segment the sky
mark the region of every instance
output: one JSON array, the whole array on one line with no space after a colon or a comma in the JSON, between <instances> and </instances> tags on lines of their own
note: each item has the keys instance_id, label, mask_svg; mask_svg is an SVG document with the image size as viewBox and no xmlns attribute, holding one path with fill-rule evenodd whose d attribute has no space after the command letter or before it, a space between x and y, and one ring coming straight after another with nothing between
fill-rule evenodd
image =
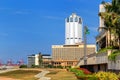
<instances>
[{"instance_id":1,"label":"sky","mask_svg":"<svg viewBox=\"0 0 120 80\"><path fill-rule=\"evenodd\" d=\"M95 44L95 37L98 33L97 29L99 25L99 19L98 14L99 4L100 4L102 0L0 0L0 61L4 63L6 63L6 61L10 59L15 63L19 60L23 59L26 64L27 60L27 56L33 54L39 53L40 52L44 54L50 54L52 53L52 49L51 46L54 45L61 45L65 43L65 18L70 16L72 13L76 13L78 15L82 17L83 21L83 26L88 26L90 33L91 34L87 35L87 43L90 44ZM111 0L104 0L107 1L111 2Z\"/></svg>"}]
</instances>

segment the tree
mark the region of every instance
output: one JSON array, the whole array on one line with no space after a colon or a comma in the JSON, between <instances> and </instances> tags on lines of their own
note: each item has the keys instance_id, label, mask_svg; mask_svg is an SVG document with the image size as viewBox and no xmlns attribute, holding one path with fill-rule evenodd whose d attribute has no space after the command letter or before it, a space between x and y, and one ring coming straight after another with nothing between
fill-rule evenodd
<instances>
[{"instance_id":1,"label":"tree","mask_svg":"<svg viewBox=\"0 0 120 80\"><path fill-rule=\"evenodd\" d=\"M116 33L118 37L119 47L119 51L120 49L120 0L112 0L112 11L115 13L113 22L112 22L114 26L115 30L115 34Z\"/></svg>"},{"instance_id":2,"label":"tree","mask_svg":"<svg viewBox=\"0 0 120 80\"><path fill-rule=\"evenodd\" d=\"M113 27L112 23L113 17L112 19L111 13L109 13L111 7L108 7L108 4L104 4L105 6L106 12L100 12L99 15L104 21L104 23L105 27L102 27L106 32L107 37L106 35L107 38L107 47L110 46L112 46L111 41L111 31ZM109 43L108 39L110 39L110 41Z\"/></svg>"},{"instance_id":3,"label":"tree","mask_svg":"<svg viewBox=\"0 0 120 80\"><path fill-rule=\"evenodd\" d=\"M105 10L107 11L99 13L99 17L100 15L103 20L104 18L104 23L105 27L104 28L108 34L110 34L109 36L110 40L109 44L107 40L108 45L106 46L114 46L111 44L111 32L114 31L115 33L115 37L117 33L117 35L119 40L119 50L120 48L120 0L112 0L112 4L106 3L104 1L103 5L105 6ZM114 42L116 42L115 40Z\"/></svg>"},{"instance_id":4,"label":"tree","mask_svg":"<svg viewBox=\"0 0 120 80\"><path fill-rule=\"evenodd\" d=\"M42 67L43 59L42 61L42 56L41 52L39 53L37 54L39 54L38 59L39 67Z\"/></svg>"}]
</instances>

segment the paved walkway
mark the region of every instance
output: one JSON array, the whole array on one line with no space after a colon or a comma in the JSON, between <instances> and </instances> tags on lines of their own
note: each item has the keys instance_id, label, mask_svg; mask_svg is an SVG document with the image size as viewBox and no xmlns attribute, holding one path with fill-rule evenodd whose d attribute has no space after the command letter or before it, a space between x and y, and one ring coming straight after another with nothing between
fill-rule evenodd
<instances>
[{"instance_id":1,"label":"paved walkway","mask_svg":"<svg viewBox=\"0 0 120 80\"><path fill-rule=\"evenodd\" d=\"M39 78L39 80L50 80L52 78L46 77L44 76L49 73L49 71L43 70L42 72L34 76L37 78Z\"/></svg>"}]
</instances>

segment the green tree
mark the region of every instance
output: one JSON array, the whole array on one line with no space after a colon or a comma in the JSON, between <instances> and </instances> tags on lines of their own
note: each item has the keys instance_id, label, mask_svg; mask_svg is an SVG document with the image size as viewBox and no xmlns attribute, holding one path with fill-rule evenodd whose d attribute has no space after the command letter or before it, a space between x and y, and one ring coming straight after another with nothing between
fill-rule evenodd
<instances>
[{"instance_id":1,"label":"green tree","mask_svg":"<svg viewBox=\"0 0 120 80\"><path fill-rule=\"evenodd\" d=\"M99 15L104 21L104 23L105 27L102 27L106 32L107 37L106 35L107 39L107 48L109 46L112 46L111 41L111 31L113 27L112 22L113 19L111 13L109 13L109 8L111 8L107 6L109 5L107 4L103 4L106 6L107 5L106 10L106 12L100 12ZM108 39L110 39L110 43L108 40Z\"/></svg>"},{"instance_id":2,"label":"green tree","mask_svg":"<svg viewBox=\"0 0 120 80\"><path fill-rule=\"evenodd\" d=\"M111 44L111 33L113 30L115 34L113 35L118 36L119 42L119 50L120 48L120 0L112 0L112 4L107 3L103 2L104 7L105 5L105 10L107 11L99 13L99 17L100 15L103 20L104 18L104 23L105 27L104 28L108 34L110 34L109 36L110 40L109 44L107 40L108 45L106 46L114 46ZM116 42L115 40L114 42Z\"/></svg>"},{"instance_id":3,"label":"green tree","mask_svg":"<svg viewBox=\"0 0 120 80\"><path fill-rule=\"evenodd\" d=\"M117 36L118 36L119 48L120 50L120 0L112 0L112 13L113 11L115 15L113 15L114 17L114 19L112 23L114 25L114 29Z\"/></svg>"},{"instance_id":4,"label":"green tree","mask_svg":"<svg viewBox=\"0 0 120 80\"><path fill-rule=\"evenodd\" d=\"M37 54L39 54L38 59L39 67L43 67L42 66L43 61L42 58L43 60L41 52L39 53Z\"/></svg>"}]
</instances>

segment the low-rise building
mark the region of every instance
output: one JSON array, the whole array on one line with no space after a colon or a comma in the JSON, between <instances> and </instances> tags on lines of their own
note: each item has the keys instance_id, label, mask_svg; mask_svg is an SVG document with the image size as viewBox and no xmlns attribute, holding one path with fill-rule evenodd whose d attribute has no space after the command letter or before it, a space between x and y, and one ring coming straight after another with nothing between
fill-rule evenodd
<instances>
[{"instance_id":1,"label":"low-rise building","mask_svg":"<svg viewBox=\"0 0 120 80\"><path fill-rule=\"evenodd\" d=\"M76 66L76 65L80 59L81 58L84 56L84 44L78 44L80 45L77 44L75 45L53 45L52 48L52 57L53 65L56 66L65 66L63 67L68 66ZM86 46L86 52L87 54L91 54L95 53L96 47L95 45L90 45L90 44Z\"/></svg>"},{"instance_id":2,"label":"low-rise building","mask_svg":"<svg viewBox=\"0 0 120 80\"><path fill-rule=\"evenodd\" d=\"M28 58L28 67L32 67L32 65L38 66L41 65L42 67L47 66L50 64L51 64L51 58L52 58L50 54L31 54L33 55L29 55Z\"/></svg>"},{"instance_id":3,"label":"low-rise building","mask_svg":"<svg viewBox=\"0 0 120 80\"><path fill-rule=\"evenodd\" d=\"M30 67L33 65L39 65L39 60L38 62L39 58L38 60L39 54L31 54L33 55L28 55L27 60L28 58L27 63L29 68Z\"/></svg>"}]
</instances>

